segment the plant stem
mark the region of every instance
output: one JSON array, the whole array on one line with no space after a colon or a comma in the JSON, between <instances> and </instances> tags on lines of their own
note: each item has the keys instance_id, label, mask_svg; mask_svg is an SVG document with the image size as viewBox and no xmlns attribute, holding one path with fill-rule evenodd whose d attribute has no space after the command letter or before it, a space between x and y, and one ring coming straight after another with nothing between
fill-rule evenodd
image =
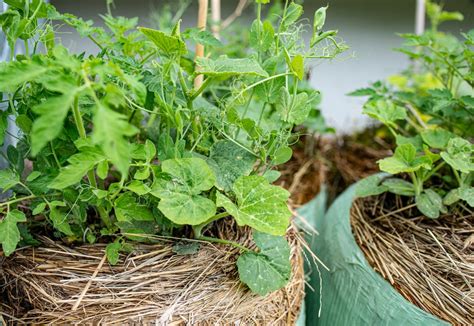
<instances>
[{"instance_id":1,"label":"plant stem","mask_svg":"<svg viewBox=\"0 0 474 326\"><path fill-rule=\"evenodd\" d=\"M223 213L216 214L216 215L212 217L208 220L198 225L194 226L193 225L193 230L195 238L197 238L201 237L202 231L203 228L213 222L217 220L228 216L229 215L227 212L223 212Z\"/></svg>"},{"instance_id":2,"label":"plant stem","mask_svg":"<svg viewBox=\"0 0 474 326\"><path fill-rule=\"evenodd\" d=\"M251 251L253 250L249 249L234 241L226 240L217 238L201 236L197 238L197 240L201 240L211 242L223 244L230 245L247 252Z\"/></svg>"},{"instance_id":3,"label":"plant stem","mask_svg":"<svg viewBox=\"0 0 474 326\"><path fill-rule=\"evenodd\" d=\"M416 196L420 195L422 190L422 183L420 182L419 181L415 173L416 172L411 172L409 173L412 180L413 184L415 188L415 190Z\"/></svg>"},{"instance_id":4,"label":"plant stem","mask_svg":"<svg viewBox=\"0 0 474 326\"><path fill-rule=\"evenodd\" d=\"M7 205L8 206L14 203L19 202L26 200L37 198L37 196L33 194L25 197L24 197L13 199L9 201L3 202L0 203L0 207L3 206Z\"/></svg>"}]
</instances>

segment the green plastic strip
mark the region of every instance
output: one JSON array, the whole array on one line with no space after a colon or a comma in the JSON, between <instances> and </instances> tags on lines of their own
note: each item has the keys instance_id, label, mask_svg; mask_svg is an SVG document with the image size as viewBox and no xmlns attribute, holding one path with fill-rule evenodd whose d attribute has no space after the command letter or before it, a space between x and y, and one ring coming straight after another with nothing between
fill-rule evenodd
<instances>
[{"instance_id":1,"label":"green plastic strip","mask_svg":"<svg viewBox=\"0 0 474 326\"><path fill-rule=\"evenodd\" d=\"M322 289L320 285L318 272L312 272L310 282L315 290L307 290L306 305L306 326L323 325L340 326L380 325L450 325L420 309L405 299L386 281L378 274L370 266L356 243L351 231L350 220L350 211L355 195L355 184L337 198L325 215L321 213L321 206L317 205L312 201L298 211L308 222L312 221L320 235L315 236L310 247L331 271L326 270L320 265Z\"/></svg>"}]
</instances>

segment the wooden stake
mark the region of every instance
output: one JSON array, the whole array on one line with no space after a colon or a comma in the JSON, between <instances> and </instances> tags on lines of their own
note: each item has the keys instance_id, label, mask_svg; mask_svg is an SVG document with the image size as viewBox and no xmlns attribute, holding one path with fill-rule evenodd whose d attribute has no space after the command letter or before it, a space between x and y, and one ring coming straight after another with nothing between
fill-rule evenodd
<instances>
[{"instance_id":1,"label":"wooden stake","mask_svg":"<svg viewBox=\"0 0 474 326\"><path fill-rule=\"evenodd\" d=\"M219 31L220 33L221 15L221 0L211 0L211 4L212 22L212 31L215 37L218 39L220 38Z\"/></svg>"},{"instance_id":2,"label":"wooden stake","mask_svg":"<svg viewBox=\"0 0 474 326\"><path fill-rule=\"evenodd\" d=\"M198 20L197 27L201 30L205 30L206 28L207 21L208 5L208 0L199 0ZM204 46L201 44L197 44L196 47L196 58L203 57L204 55ZM195 78L194 83L194 85L195 89L199 89L203 82L203 75L199 75ZM196 66L196 70L200 69Z\"/></svg>"}]
</instances>

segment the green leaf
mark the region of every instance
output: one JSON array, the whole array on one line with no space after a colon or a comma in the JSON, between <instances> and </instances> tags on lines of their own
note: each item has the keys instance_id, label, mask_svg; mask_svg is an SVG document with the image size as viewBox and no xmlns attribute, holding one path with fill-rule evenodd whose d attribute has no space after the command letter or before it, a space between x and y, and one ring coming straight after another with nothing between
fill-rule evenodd
<instances>
[{"instance_id":1,"label":"green leaf","mask_svg":"<svg viewBox=\"0 0 474 326\"><path fill-rule=\"evenodd\" d=\"M146 205L140 204L132 193L126 192L121 195L115 200L114 205L114 209L116 217L119 222L149 221L154 221L154 217L152 213Z\"/></svg>"},{"instance_id":2,"label":"green leaf","mask_svg":"<svg viewBox=\"0 0 474 326\"><path fill-rule=\"evenodd\" d=\"M70 213L68 209L63 209L66 205L65 203L58 201L53 201L48 204L50 211L49 218L53 224L54 228L68 236L73 236L74 234L69 224L68 219Z\"/></svg>"},{"instance_id":3,"label":"green leaf","mask_svg":"<svg viewBox=\"0 0 474 326\"><path fill-rule=\"evenodd\" d=\"M417 151L422 151L423 149L423 141L420 135L417 135L413 137L406 137L397 134L396 137L396 144L399 146L404 144L408 144L408 143L413 145Z\"/></svg>"},{"instance_id":4,"label":"green leaf","mask_svg":"<svg viewBox=\"0 0 474 326\"><path fill-rule=\"evenodd\" d=\"M251 75L264 77L268 77L268 73L264 70L262 68L257 61L249 58L229 58L226 56L220 56L215 60L208 58L197 58L196 63L199 67L198 73L211 77L219 77L226 78L234 76Z\"/></svg>"},{"instance_id":5,"label":"green leaf","mask_svg":"<svg viewBox=\"0 0 474 326\"><path fill-rule=\"evenodd\" d=\"M36 215L40 214L44 211L46 207L46 203L44 202L39 203L34 209L33 208L32 215Z\"/></svg>"},{"instance_id":6,"label":"green leaf","mask_svg":"<svg viewBox=\"0 0 474 326\"><path fill-rule=\"evenodd\" d=\"M444 207L442 199L440 195L431 189L426 189L424 192L417 196L415 198L416 205L419 211L426 216L432 219L437 219L441 212L446 212L446 208Z\"/></svg>"},{"instance_id":7,"label":"green leaf","mask_svg":"<svg viewBox=\"0 0 474 326\"><path fill-rule=\"evenodd\" d=\"M49 186L49 188L56 189L63 189L75 184L79 183L89 170L92 170L95 165L104 160L104 156L102 152L96 148L90 147L83 147L81 152L73 155L68 159L69 165L60 169L59 175L53 180Z\"/></svg>"},{"instance_id":8,"label":"green leaf","mask_svg":"<svg viewBox=\"0 0 474 326\"><path fill-rule=\"evenodd\" d=\"M212 188L216 182L216 178L212 170L206 162L200 158L182 158L180 159L172 159L162 162L162 171L170 177L168 178L162 177L154 182L152 189L151 194L161 199L158 207L168 219L179 225L195 225L203 223L214 215L216 211L216 207L213 201L201 195L201 192L206 191Z\"/></svg>"},{"instance_id":9,"label":"green leaf","mask_svg":"<svg viewBox=\"0 0 474 326\"><path fill-rule=\"evenodd\" d=\"M41 172L37 171L32 171L28 176L26 179L27 182L31 182L38 178L40 175L41 177Z\"/></svg>"},{"instance_id":10,"label":"green leaf","mask_svg":"<svg viewBox=\"0 0 474 326\"><path fill-rule=\"evenodd\" d=\"M179 242L172 246L172 251L178 255L191 255L195 254L199 251L200 247L200 243L198 242L184 241L183 242Z\"/></svg>"},{"instance_id":11,"label":"green leaf","mask_svg":"<svg viewBox=\"0 0 474 326\"><path fill-rule=\"evenodd\" d=\"M405 120L407 117L406 109L400 106L394 104L393 102L385 100L379 100L375 101L370 101L364 105L363 113L370 117L378 120L384 124L391 127L396 127L395 121L401 120Z\"/></svg>"},{"instance_id":12,"label":"green leaf","mask_svg":"<svg viewBox=\"0 0 474 326\"><path fill-rule=\"evenodd\" d=\"M328 6L324 7L322 7L315 11L313 23L313 35L315 35L319 33L322 29L325 23L326 17L326 13Z\"/></svg>"},{"instance_id":13,"label":"green leaf","mask_svg":"<svg viewBox=\"0 0 474 326\"><path fill-rule=\"evenodd\" d=\"M95 143L100 145L105 155L117 168L122 175L127 175L131 159L130 144L125 138L132 136L138 132L139 130L129 123L127 117L110 109L103 105L99 105L96 109L93 121L95 129L92 138Z\"/></svg>"},{"instance_id":14,"label":"green leaf","mask_svg":"<svg viewBox=\"0 0 474 326\"><path fill-rule=\"evenodd\" d=\"M395 179L391 178L393 179L388 179L384 181L383 181L382 185L388 188L388 191L395 194L406 196L414 196L415 194L415 189L413 184L407 181L400 179Z\"/></svg>"},{"instance_id":15,"label":"green leaf","mask_svg":"<svg viewBox=\"0 0 474 326\"><path fill-rule=\"evenodd\" d=\"M142 196L150 192L151 190L147 185L142 182L137 180L132 180L125 188L135 193L140 196Z\"/></svg>"},{"instance_id":16,"label":"green leaf","mask_svg":"<svg viewBox=\"0 0 474 326\"><path fill-rule=\"evenodd\" d=\"M118 241L114 241L116 242L110 243L106 246L105 252L106 250L106 256L108 261L111 265L115 265L118 263L119 259L119 253L122 247L121 243Z\"/></svg>"},{"instance_id":17,"label":"green leaf","mask_svg":"<svg viewBox=\"0 0 474 326\"><path fill-rule=\"evenodd\" d=\"M107 160L103 160L98 163L96 171L99 178L100 178L103 180L107 178L109 169L109 165Z\"/></svg>"},{"instance_id":18,"label":"green leaf","mask_svg":"<svg viewBox=\"0 0 474 326\"><path fill-rule=\"evenodd\" d=\"M235 204L228 198L221 193L217 193L217 206L225 208L227 212L235 218L238 224L242 226L248 225L259 231L275 235L284 235L288 226L291 213L288 208L286 202L289 196L289 192L280 187L271 185L268 182L263 176L240 176L233 185L233 190L237 200L237 204Z\"/></svg>"},{"instance_id":19,"label":"green leaf","mask_svg":"<svg viewBox=\"0 0 474 326\"><path fill-rule=\"evenodd\" d=\"M296 95L297 96L290 95L286 87L282 87L280 91L280 99L277 103L277 110L280 114L283 121L293 124L300 124L304 122L308 116L311 107L307 105L308 99L307 93L303 92Z\"/></svg>"},{"instance_id":20,"label":"green leaf","mask_svg":"<svg viewBox=\"0 0 474 326\"><path fill-rule=\"evenodd\" d=\"M31 109L40 116L34 120L31 132L31 143L32 155L38 154L45 145L50 141L56 138L60 133L63 128L63 124L65 119L74 100L75 95L74 91L57 97L51 97Z\"/></svg>"},{"instance_id":21,"label":"green leaf","mask_svg":"<svg viewBox=\"0 0 474 326\"><path fill-rule=\"evenodd\" d=\"M380 170L387 172L391 174L396 174L404 172L414 172L422 168L430 170L432 166L432 162L430 158L426 156L418 156L415 148L412 144L408 143L397 147L393 156L378 161Z\"/></svg>"},{"instance_id":22,"label":"green leaf","mask_svg":"<svg viewBox=\"0 0 474 326\"><path fill-rule=\"evenodd\" d=\"M297 76L299 80L303 80L304 76L304 59L302 55L298 54L292 60L290 66L291 71Z\"/></svg>"},{"instance_id":23,"label":"green leaf","mask_svg":"<svg viewBox=\"0 0 474 326\"><path fill-rule=\"evenodd\" d=\"M0 63L0 91L14 91L17 87L26 82L34 80L43 74L47 71L46 67L34 62L30 61L12 61L10 62L6 62Z\"/></svg>"},{"instance_id":24,"label":"green leaf","mask_svg":"<svg viewBox=\"0 0 474 326\"><path fill-rule=\"evenodd\" d=\"M2 246L5 256L9 256L16 249L17 245L21 239L20 232L18 228L17 223L22 222L26 222L26 218L23 212L16 209L12 210L11 209L0 223L0 242Z\"/></svg>"},{"instance_id":25,"label":"green leaf","mask_svg":"<svg viewBox=\"0 0 474 326\"><path fill-rule=\"evenodd\" d=\"M228 140L221 140L214 144L211 149L209 158L211 159L210 164L214 171L216 176L217 186L218 188L227 192L231 190L232 186L237 178L243 175L249 175L256 160L254 156L246 150L232 142ZM215 161L215 165L211 163Z\"/></svg>"},{"instance_id":26,"label":"green leaf","mask_svg":"<svg viewBox=\"0 0 474 326\"><path fill-rule=\"evenodd\" d=\"M267 170L263 175L264 179L265 177L269 183L272 183L279 179L281 175L281 172L276 170Z\"/></svg>"},{"instance_id":27,"label":"green leaf","mask_svg":"<svg viewBox=\"0 0 474 326\"><path fill-rule=\"evenodd\" d=\"M4 192L18 184L20 181L19 176L11 170L7 169L3 169L5 170L0 170L0 189Z\"/></svg>"},{"instance_id":28,"label":"green leaf","mask_svg":"<svg viewBox=\"0 0 474 326\"><path fill-rule=\"evenodd\" d=\"M273 164L277 165L282 164L288 162L291 158L293 154L293 152L291 148L287 146L285 146L278 148L278 149L274 154L272 158L272 160Z\"/></svg>"},{"instance_id":29,"label":"green leaf","mask_svg":"<svg viewBox=\"0 0 474 326\"><path fill-rule=\"evenodd\" d=\"M423 140L426 144L432 148L441 149L445 149L447 146L450 139L455 137L456 136L452 133L446 130L441 128L436 128L438 129L433 129L425 130L421 132L421 136Z\"/></svg>"},{"instance_id":30,"label":"green leaf","mask_svg":"<svg viewBox=\"0 0 474 326\"><path fill-rule=\"evenodd\" d=\"M356 184L356 188L355 193L357 197L364 197L375 196L385 192L388 190L388 186L381 185L381 181L385 177L381 175L372 175L361 180Z\"/></svg>"},{"instance_id":31,"label":"green leaf","mask_svg":"<svg viewBox=\"0 0 474 326\"><path fill-rule=\"evenodd\" d=\"M284 31L292 24L296 22L301 16L303 13L303 8L301 5L294 3L296 2L291 2L287 9L286 14L282 19L281 24Z\"/></svg>"},{"instance_id":32,"label":"green leaf","mask_svg":"<svg viewBox=\"0 0 474 326\"><path fill-rule=\"evenodd\" d=\"M449 139L448 145L446 150L440 153L441 157L454 169L460 171L464 173L469 173L474 171L474 145L469 142L469 141L459 137Z\"/></svg>"},{"instance_id":33,"label":"green leaf","mask_svg":"<svg viewBox=\"0 0 474 326\"><path fill-rule=\"evenodd\" d=\"M163 32L156 30L148 28L142 27L137 28L150 40L151 40L162 53L169 56L181 56L186 54L187 52L186 44L182 41L180 37L168 35Z\"/></svg>"},{"instance_id":34,"label":"green leaf","mask_svg":"<svg viewBox=\"0 0 474 326\"><path fill-rule=\"evenodd\" d=\"M474 187L463 187L459 189L459 198L467 202L469 206L474 207Z\"/></svg>"},{"instance_id":35,"label":"green leaf","mask_svg":"<svg viewBox=\"0 0 474 326\"><path fill-rule=\"evenodd\" d=\"M182 35L184 38L188 38L194 41L195 42L205 46L217 47L221 47L224 45L210 32L205 30L201 30L198 28L190 28L185 31L184 31Z\"/></svg>"},{"instance_id":36,"label":"green leaf","mask_svg":"<svg viewBox=\"0 0 474 326\"><path fill-rule=\"evenodd\" d=\"M443 204L448 206L453 204L459 201L460 199L459 192L459 188L455 188L457 189L453 189L448 192L443 199Z\"/></svg>"},{"instance_id":37,"label":"green leaf","mask_svg":"<svg viewBox=\"0 0 474 326\"><path fill-rule=\"evenodd\" d=\"M254 292L262 296L284 287L288 282L291 276L290 247L284 237L274 236L258 232L253 230L253 238L260 252L245 252L237 259L237 264L240 280L244 283Z\"/></svg>"},{"instance_id":38,"label":"green leaf","mask_svg":"<svg viewBox=\"0 0 474 326\"><path fill-rule=\"evenodd\" d=\"M250 33L250 44L255 50L263 52L267 51L272 45L275 33L274 29L272 25L269 21L261 22L255 19L251 26Z\"/></svg>"},{"instance_id":39,"label":"green leaf","mask_svg":"<svg viewBox=\"0 0 474 326\"><path fill-rule=\"evenodd\" d=\"M0 111L0 146L4 144L6 133L8 126L8 119L7 121L8 116L8 112L6 111ZM0 98L2 96L0 92Z\"/></svg>"}]
</instances>

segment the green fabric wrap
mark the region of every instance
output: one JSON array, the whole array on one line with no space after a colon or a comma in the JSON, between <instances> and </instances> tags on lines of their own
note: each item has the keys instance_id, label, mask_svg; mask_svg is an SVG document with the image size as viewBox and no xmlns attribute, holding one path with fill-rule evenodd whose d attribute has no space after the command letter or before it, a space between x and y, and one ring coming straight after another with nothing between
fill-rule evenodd
<instances>
[{"instance_id":1,"label":"green fabric wrap","mask_svg":"<svg viewBox=\"0 0 474 326\"><path fill-rule=\"evenodd\" d=\"M355 241L351 231L350 220L350 211L355 195L355 184L337 198L326 213L322 214L321 200L315 199L299 209L299 214L320 232L311 239L311 249L329 269L329 271L320 266L322 285L321 289L317 270L313 267L309 282L315 291L307 289L306 304L306 325L310 326L321 325L348 325L355 326L362 325L449 325L449 324L422 310L405 299L369 265Z\"/></svg>"}]
</instances>

